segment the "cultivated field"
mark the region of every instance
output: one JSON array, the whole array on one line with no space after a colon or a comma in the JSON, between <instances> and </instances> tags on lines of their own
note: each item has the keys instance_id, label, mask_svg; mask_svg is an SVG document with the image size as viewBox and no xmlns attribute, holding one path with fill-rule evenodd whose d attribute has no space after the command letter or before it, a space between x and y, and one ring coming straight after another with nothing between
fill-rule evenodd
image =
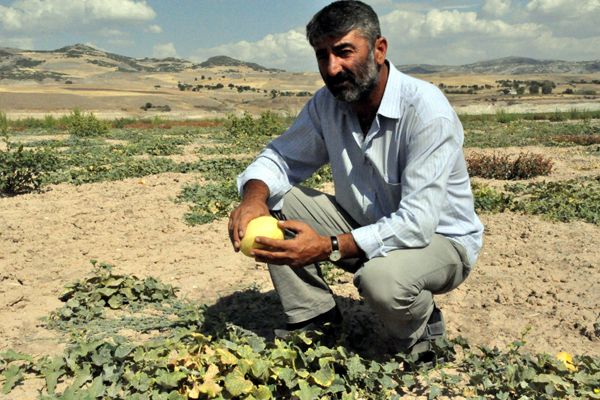
<instances>
[{"instance_id":1,"label":"cultivated field","mask_svg":"<svg viewBox=\"0 0 600 400\"><path fill-rule=\"evenodd\" d=\"M486 227L485 246L474 271L460 288L436 300L444 311L450 339L455 339L456 362L432 371L406 372L386 353L386 341L351 283L351 276L327 265L325 272L344 314L343 328L329 348L314 345L305 335L289 343L273 343L272 329L284 323L265 266L232 251L226 233L226 216L237 200L232 181L266 142L291 121L269 112L253 119L242 111L258 115L265 110L295 115L307 97L270 95L270 89L315 91L319 81L315 74L285 76L258 72L256 77L240 76L236 85L252 78L251 87L264 87L267 92L236 93L228 88L203 92L182 91L173 86L180 82L193 82L194 76L168 76L136 81L122 90L100 82L77 85L24 83L0 86L0 108L10 117L2 126L11 143L0 146L5 164L34 161L29 170L18 170L28 179L3 187L6 196L0 198L0 373L0 398L220 398L371 398L428 396L506 398L600 397L600 270L600 119L598 98L560 96L503 96L487 94L450 96L458 110L494 111L489 115L463 115L465 147L472 173L478 210ZM475 84L474 78L429 77L437 84ZM574 355L577 372L553 358L560 350ZM326 168L308 183L331 192ZM170 105L171 112L139 110L140 105ZM74 107L93 111L107 121L71 112ZM498 77L478 77L477 85L495 81ZM537 111L522 116L507 111ZM54 115L37 121L24 117ZM213 85L224 73L214 72ZM439 354L452 356L446 347Z\"/></svg>"}]
</instances>

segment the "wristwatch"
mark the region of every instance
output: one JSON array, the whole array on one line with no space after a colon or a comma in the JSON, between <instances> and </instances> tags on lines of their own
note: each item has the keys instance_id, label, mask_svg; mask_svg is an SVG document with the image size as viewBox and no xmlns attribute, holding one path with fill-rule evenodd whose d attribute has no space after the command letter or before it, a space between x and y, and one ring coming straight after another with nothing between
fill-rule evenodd
<instances>
[{"instance_id":1,"label":"wristwatch","mask_svg":"<svg viewBox=\"0 0 600 400\"><path fill-rule=\"evenodd\" d=\"M331 236L330 239L331 239L332 249L331 253L329 255L329 261L334 262L339 261L341 258L341 254L339 248L339 244L336 236Z\"/></svg>"}]
</instances>

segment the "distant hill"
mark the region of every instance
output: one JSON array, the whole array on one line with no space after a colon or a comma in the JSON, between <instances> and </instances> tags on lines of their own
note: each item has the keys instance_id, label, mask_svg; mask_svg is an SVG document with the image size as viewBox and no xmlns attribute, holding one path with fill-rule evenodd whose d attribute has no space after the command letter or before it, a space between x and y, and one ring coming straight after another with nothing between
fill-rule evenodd
<instances>
[{"instance_id":1,"label":"distant hill","mask_svg":"<svg viewBox=\"0 0 600 400\"><path fill-rule=\"evenodd\" d=\"M222 55L220 56L214 56L203 62L198 65L203 68L220 67L224 66L227 67L246 67L258 71L279 72L283 72L283 70L277 69L271 69L267 68L255 63L251 63L238 60L227 56Z\"/></svg>"},{"instance_id":2,"label":"distant hill","mask_svg":"<svg viewBox=\"0 0 600 400\"><path fill-rule=\"evenodd\" d=\"M283 70L268 68L255 63L246 62L222 55L213 57L199 64L181 58L135 58L108 52L83 44L76 44L53 50L41 51L0 48L0 79L29 80L41 81L45 79L64 80L103 75L114 72L129 73L175 73L192 70L228 67L234 69L245 68L259 72L284 72ZM465 74L497 74L502 75L568 73L578 74L600 72L600 60L571 62L559 60L539 60L522 57L508 57L457 66L420 64L400 65L400 70L414 74L448 73Z\"/></svg>"},{"instance_id":3,"label":"distant hill","mask_svg":"<svg viewBox=\"0 0 600 400\"><path fill-rule=\"evenodd\" d=\"M167 72L174 73L202 68L223 67L245 67L257 71L279 72L283 70L270 69L254 63L249 63L224 56L213 57L200 64L186 60L172 57L159 59L155 58L134 58L104 51L84 44L76 44L53 50L23 50L11 48L0 48L0 79L31 80L36 80L40 81L45 79L64 80L87 74L94 75L112 72L137 73L156 73Z\"/></svg>"},{"instance_id":4,"label":"distant hill","mask_svg":"<svg viewBox=\"0 0 600 400\"><path fill-rule=\"evenodd\" d=\"M600 60L586 61L541 60L523 57L507 57L456 66L442 65L417 64L407 65L400 65L399 68L403 72L415 74L449 73L466 74L491 74L508 75L531 74L566 73L591 73L600 72Z\"/></svg>"}]
</instances>

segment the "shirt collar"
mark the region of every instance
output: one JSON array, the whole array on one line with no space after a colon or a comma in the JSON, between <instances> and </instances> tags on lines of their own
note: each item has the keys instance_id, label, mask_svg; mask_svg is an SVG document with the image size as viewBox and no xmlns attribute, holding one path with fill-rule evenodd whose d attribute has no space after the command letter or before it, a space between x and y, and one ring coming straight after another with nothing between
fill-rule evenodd
<instances>
[{"instance_id":1,"label":"shirt collar","mask_svg":"<svg viewBox=\"0 0 600 400\"><path fill-rule=\"evenodd\" d=\"M385 117L393 119L400 119L401 115L401 107L400 107L402 100L401 92L402 80L402 75L391 62L386 60L389 67L389 72L385 90L377 113Z\"/></svg>"}]
</instances>

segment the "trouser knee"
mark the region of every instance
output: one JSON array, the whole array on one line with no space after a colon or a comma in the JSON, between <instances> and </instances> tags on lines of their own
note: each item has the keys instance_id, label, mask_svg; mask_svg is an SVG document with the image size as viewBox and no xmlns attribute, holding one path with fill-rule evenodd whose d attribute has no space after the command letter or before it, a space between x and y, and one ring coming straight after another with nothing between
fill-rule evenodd
<instances>
[{"instance_id":1,"label":"trouser knee","mask_svg":"<svg viewBox=\"0 0 600 400\"><path fill-rule=\"evenodd\" d=\"M354 282L358 289L360 294L373 309L385 320L411 320L419 316L423 311L420 303L421 297L417 285L412 282L402 282L387 268L383 265L376 265L366 265L356 274Z\"/></svg>"}]
</instances>

